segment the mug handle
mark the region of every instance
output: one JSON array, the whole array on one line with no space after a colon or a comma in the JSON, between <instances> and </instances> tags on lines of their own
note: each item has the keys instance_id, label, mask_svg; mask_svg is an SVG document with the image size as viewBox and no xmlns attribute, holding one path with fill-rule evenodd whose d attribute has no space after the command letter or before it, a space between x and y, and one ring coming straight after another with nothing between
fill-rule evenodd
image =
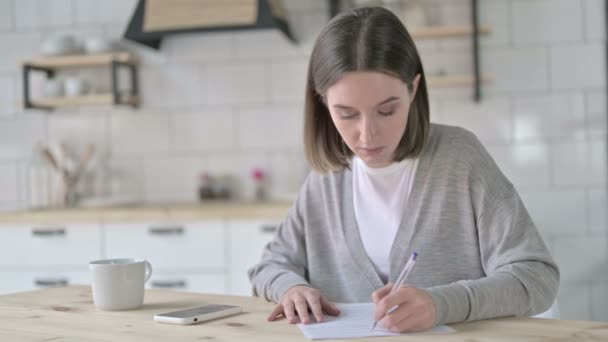
<instances>
[{"instance_id":1,"label":"mug handle","mask_svg":"<svg viewBox=\"0 0 608 342\"><path fill-rule=\"evenodd\" d=\"M150 278L152 274L152 267L150 263L146 260L145 263L145 278L144 282L147 282Z\"/></svg>"}]
</instances>

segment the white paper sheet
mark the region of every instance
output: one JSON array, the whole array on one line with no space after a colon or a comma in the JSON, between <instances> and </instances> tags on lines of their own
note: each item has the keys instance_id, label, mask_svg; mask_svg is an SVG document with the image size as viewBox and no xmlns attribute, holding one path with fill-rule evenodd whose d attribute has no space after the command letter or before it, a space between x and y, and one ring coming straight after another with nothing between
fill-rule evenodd
<instances>
[{"instance_id":1,"label":"white paper sheet","mask_svg":"<svg viewBox=\"0 0 608 342\"><path fill-rule=\"evenodd\" d=\"M342 314L338 317L324 315L324 319L322 323L300 324L297 325L306 337L313 340L320 339L339 339L365 337L402 335L400 334L391 332L378 325L373 331L371 329L374 323L373 316L373 303L352 303L347 304L336 304ZM439 326L424 332L412 333L404 333L403 335L442 334L455 332L455 329L445 326Z\"/></svg>"}]
</instances>

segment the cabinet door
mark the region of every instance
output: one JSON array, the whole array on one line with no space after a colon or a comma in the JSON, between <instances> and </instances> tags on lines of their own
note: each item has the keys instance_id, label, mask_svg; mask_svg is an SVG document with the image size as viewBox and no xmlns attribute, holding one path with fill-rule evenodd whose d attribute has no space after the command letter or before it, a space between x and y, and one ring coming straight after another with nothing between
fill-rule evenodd
<instances>
[{"instance_id":1,"label":"cabinet door","mask_svg":"<svg viewBox=\"0 0 608 342\"><path fill-rule=\"evenodd\" d=\"M0 271L0 294L6 294L18 292L35 290L50 287L74 285L86 285L90 284L90 273L85 269L82 271L50 271L46 270L34 271Z\"/></svg>"},{"instance_id":2,"label":"cabinet door","mask_svg":"<svg viewBox=\"0 0 608 342\"><path fill-rule=\"evenodd\" d=\"M263 249L272 239L277 231L278 221L244 220L233 220L229 222L229 239L230 261L229 294L249 296L252 295L252 291L247 272L249 268L253 266L260 261Z\"/></svg>"},{"instance_id":3,"label":"cabinet door","mask_svg":"<svg viewBox=\"0 0 608 342\"><path fill-rule=\"evenodd\" d=\"M213 294L226 294L225 274L222 272L197 273L187 272L164 272L157 274L154 273L146 285L147 288L154 289L166 289L178 291L185 291L206 293Z\"/></svg>"},{"instance_id":4,"label":"cabinet door","mask_svg":"<svg viewBox=\"0 0 608 342\"><path fill-rule=\"evenodd\" d=\"M89 261L101 258L101 239L100 226L95 224L70 224L68 225L36 226L0 226L0 267L29 266L56 266L87 265Z\"/></svg>"},{"instance_id":5,"label":"cabinet door","mask_svg":"<svg viewBox=\"0 0 608 342\"><path fill-rule=\"evenodd\" d=\"M111 224L105 226L106 257L111 258L137 258L149 260L155 270L193 269L217 271L225 269L225 229L221 220L188 223L154 224Z\"/></svg>"}]
</instances>

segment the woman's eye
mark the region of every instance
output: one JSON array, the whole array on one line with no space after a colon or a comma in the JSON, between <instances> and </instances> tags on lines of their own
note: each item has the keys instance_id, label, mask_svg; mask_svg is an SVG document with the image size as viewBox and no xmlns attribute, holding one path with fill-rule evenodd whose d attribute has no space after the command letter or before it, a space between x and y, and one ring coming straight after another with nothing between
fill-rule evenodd
<instances>
[{"instance_id":1,"label":"woman's eye","mask_svg":"<svg viewBox=\"0 0 608 342\"><path fill-rule=\"evenodd\" d=\"M356 116L356 113L340 113L340 117L343 119L347 119L352 118Z\"/></svg>"},{"instance_id":2,"label":"woman's eye","mask_svg":"<svg viewBox=\"0 0 608 342\"><path fill-rule=\"evenodd\" d=\"M389 116L393 114L395 112L392 110L390 111L379 111L379 115L380 114L384 116Z\"/></svg>"}]
</instances>

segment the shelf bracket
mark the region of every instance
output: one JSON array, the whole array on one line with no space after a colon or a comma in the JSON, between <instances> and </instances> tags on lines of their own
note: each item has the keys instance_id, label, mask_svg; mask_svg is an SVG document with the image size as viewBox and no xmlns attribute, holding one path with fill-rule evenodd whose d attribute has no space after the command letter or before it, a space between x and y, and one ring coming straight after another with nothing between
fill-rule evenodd
<instances>
[{"instance_id":1,"label":"shelf bracket","mask_svg":"<svg viewBox=\"0 0 608 342\"><path fill-rule=\"evenodd\" d=\"M111 73L112 93L113 103L116 105L125 104L130 105L135 108L137 108L139 102L138 97L139 91L136 68L132 63L124 63L116 60L112 60L111 65ZM119 89L118 71L121 66L127 67L130 73L131 85L129 92L128 92L131 97L132 101L123 101L123 97L120 92Z\"/></svg>"},{"instance_id":2,"label":"shelf bracket","mask_svg":"<svg viewBox=\"0 0 608 342\"><path fill-rule=\"evenodd\" d=\"M329 0L329 10L328 15L329 13L329 19L333 18L335 16L339 13L340 9L340 0Z\"/></svg>"},{"instance_id":3,"label":"shelf bracket","mask_svg":"<svg viewBox=\"0 0 608 342\"><path fill-rule=\"evenodd\" d=\"M44 72L48 78L53 77L55 73L53 69L39 67L26 63L22 65L23 87L23 100L25 109L39 109L48 110L52 109L51 107L41 106L34 105L31 100L30 85L30 75L32 71L37 71Z\"/></svg>"},{"instance_id":4,"label":"shelf bracket","mask_svg":"<svg viewBox=\"0 0 608 342\"><path fill-rule=\"evenodd\" d=\"M474 77L474 102L481 102L481 83L480 62L479 39L479 35L480 31L478 17L478 0L471 0L471 15L473 32L472 37L472 46Z\"/></svg>"}]
</instances>

